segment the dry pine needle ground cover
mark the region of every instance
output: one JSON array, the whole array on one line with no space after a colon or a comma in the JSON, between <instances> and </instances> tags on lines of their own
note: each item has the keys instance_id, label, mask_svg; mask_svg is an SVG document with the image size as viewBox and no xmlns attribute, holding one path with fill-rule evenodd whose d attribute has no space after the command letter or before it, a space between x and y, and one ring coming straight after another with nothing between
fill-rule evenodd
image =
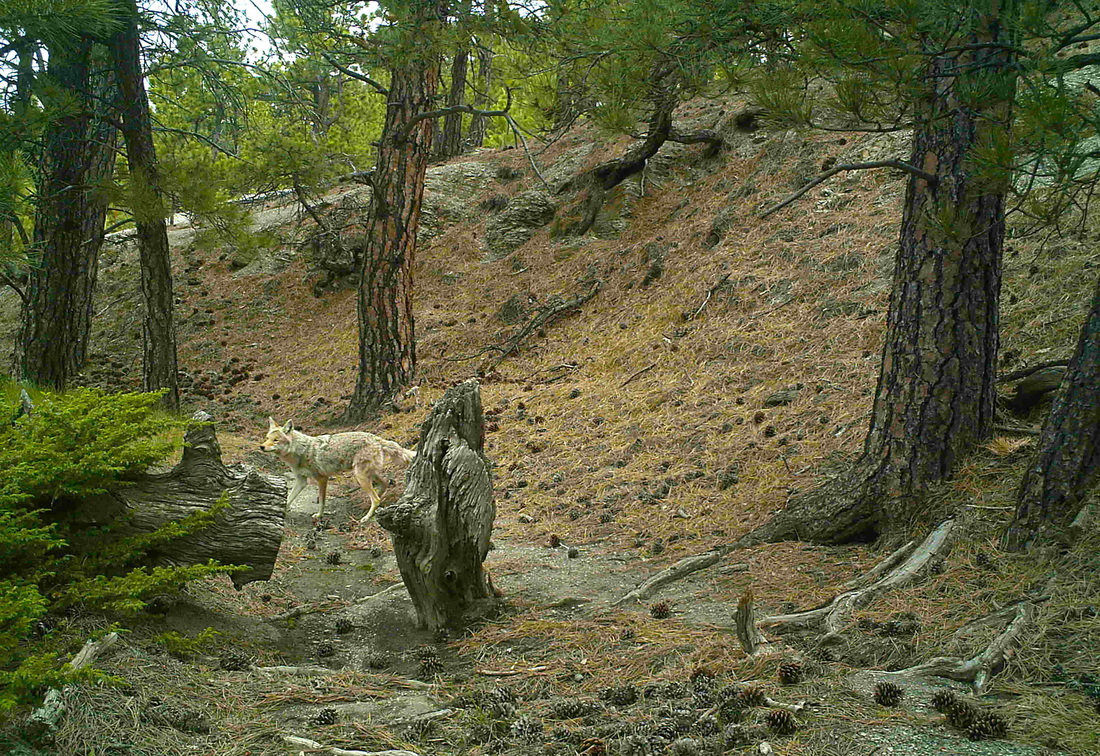
<instances>
[{"instance_id":1,"label":"dry pine needle ground cover","mask_svg":"<svg viewBox=\"0 0 1100 756\"><path fill-rule=\"evenodd\" d=\"M478 373L493 353L467 359L512 333L497 313L516 294L532 308L583 292L587 282L601 281L601 291L579 311L547 326L481 380L498 504L496 543L543 549L554 539L587 552L615 553L651 572L691 554L732 541L783 507L788 497L841 470L862 444L878 369L903 179L881 171L841 175L763 222L756 215L818 173L824 162L878 159L905 152L904 138L737 131L732 124L737 103L704 102L684 112L690 125L718 127L730 145L716 158L701 158L701 148L667 145L640 180L630 179L612 194L592 236L559 235L574 200L560 196L559 218L503 261L484 263L484 218L445 227L420 249L415 278L421 406L363 427L412 445L427 408L450 384ZM813 656L811 639L786 638L813 674L790 688L775 682L780 657L747 660L727 626L691 620L679 611L700 595L731 606L751 587L762 615L809 608L827 600L884 555L864 547L833 549L781 543L736 554L744 569L703 573L673 601L673 617L657 620L643 604L559 616L517 594L507 614L440 648L445 660L429 689L458 713L436 724L400 729L366 721L322 722L316 712L327 705L385 697L409 676L367 671L293 680L219 670L207 654L182 662L137 642L108 666L120 685L88 688L61 736L70 753L113 753L108 731L128 727L127 753L285 754L276 736L289 731L332 745L373 750L405 745L421 752L519 752L600 753L600 743L632 753L628 734L704 711L707 696L755 679L775 699L821 703L797 715L803 728L790 739L767 735L783 754L860 753L861 727L946 728L926 707L882 708L845 682L850 665ZM960 514L965 534L928 579L884 596L853 618L853 645L865 647L861 667L900 668L940 654L971 656L998 631L973 622L1029 594L1042 596L1036 630L1001 675L992 693L1008 713L1015 740L1081 754L1097 752L1093 681L1100 679L1099 534L1054 561L1001 553L996 548L1031 441L1005 437L978 451L953 482L935 494L936 509ZM252 461L266 414L323 433L354 385L356 345L355 294L349 290L313 297L313 274L298 255L276 273L234 275L221 250L192 245L181 257L181 311L212 317L202 328L185 328L180 361L190 372L248 364L251 375L202 405L222 420L226 455ZM1029 363L1068 355L1099 262L1091 230L1057 239L1012 237L1006 257L1003 345L1013 360ZM570 159L590 166L621 152L625 144L583 125L535 155L544 170ZM238 595L214 586L224 611L269 617L295 602L324 600L251 586ZM521 149L459 158L523 171L524 177L492 188L507 197L539 186ZM375 526L342 534L347 549L389 548L383 534ZM293 532L277 567L281 574L322 555L306 550ZM570 719L553 716L561 699L592 701L592 711ZM906 612L916 616L918 629L899 638L882 630ZM687 697L646 695L647 684L683 683ZM169 722L175 707L202 708L205 723ZM495 566L503 583L526 566L514 555ZM257 661L300 663L258 646ZM764 732L759 712L740 720L750 734ZM361 576L380 585L397 577L391 570ZM714 732L682 732L712 747ZM120 323L99 326L100 341L111 339ZM693 690L692 677L706 677L709 694Z\"/></svg>"}]
</instances>

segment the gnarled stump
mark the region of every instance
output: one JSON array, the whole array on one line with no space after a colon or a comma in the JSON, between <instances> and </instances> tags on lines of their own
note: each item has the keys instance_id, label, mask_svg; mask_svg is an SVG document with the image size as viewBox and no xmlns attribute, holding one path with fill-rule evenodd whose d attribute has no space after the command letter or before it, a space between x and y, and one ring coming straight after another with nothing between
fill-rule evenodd
<instances>
[{"instance_id":1,"label":"gnarled stump","mask_svg":"<svg viewBox=\"0 0 1100 756\"><path fill-rule=\"evenodd\" d=\"M211 558L223 564L243 565L250 569L230 575L237 589L252 581L269 579L282 541L287 497L286 484L283 479L265 475L242 465L224 466L213 425L202 425L187 432L182 460L169 473L145 475L130 485L89 501L81 508L80 517L93 524L104 524L126 517L123 535L150 533L169 523L214 506L226 491L231 505L209 527L158 545L150 555L152 563L178 565L204 564ZM212 418L204 412L196 412L193 420L209 422Z\"/></svg>"},{"instance_id":2,"label":"gnarled stump","mask_svg":"<svg viewBox=\"0 0 1100 756\"><path fill-rule=\"evenodd\" d=\"M487 555L495 513L489 462L484 454L484 422L478 381L469 380L448 390L435 406L422 428L417 455L408 472L404 494L395 504L378 510L377 521L392 534L395 554L405 585L417 610L419 626L429 629L460 626L473 616L485 611L495 598L482 564Z\"/></svg>"}]
</instances>

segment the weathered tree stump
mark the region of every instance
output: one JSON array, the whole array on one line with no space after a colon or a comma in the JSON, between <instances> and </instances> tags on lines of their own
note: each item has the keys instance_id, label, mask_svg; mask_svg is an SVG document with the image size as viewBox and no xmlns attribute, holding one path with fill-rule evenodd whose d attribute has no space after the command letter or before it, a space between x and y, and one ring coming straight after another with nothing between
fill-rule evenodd
<instances>
[{"instance_id":1,"label":"weathered tree stump","mask_svg":"<svg viewBox=\"0 0 1100 756\"><path fill-rule=\"evenodd\" d=\"M484 422L478 381L470 380L448 390L423 425L416 457L407 474L405 492L395 504L378 510L377 521L392 534L395 555L404 582L416 608L420 627L430 629L460 626L487 610L495 601L493 589L482 566L488 552L495 512L489 461L484 454Z\"/></svg>"},{"instance_id":2,"label":"weathered tree stump","mask_svg":"<svg viewBox=\"0 0 1100 756\"><path fill-rule=\"evenodd\" d=\"M81 507L79 518L93 524L106 524L125 517L124 535L149 533L201 510L210 510L227 491L230 505L211 525L201 530L158 545L150 555L151 563L181 566L206 563L211 558L223 564L243 565L249 569L230 575L237 589L250 582L270 579L283 536L287 493L285 481L242 465L224 466L214 427L208 424L187 431L182 460L168 473L144 475L132 484L91 500ZM192 419L208 423L212 418L204 412L196 412Z\"/></svg>"}]
</instances>

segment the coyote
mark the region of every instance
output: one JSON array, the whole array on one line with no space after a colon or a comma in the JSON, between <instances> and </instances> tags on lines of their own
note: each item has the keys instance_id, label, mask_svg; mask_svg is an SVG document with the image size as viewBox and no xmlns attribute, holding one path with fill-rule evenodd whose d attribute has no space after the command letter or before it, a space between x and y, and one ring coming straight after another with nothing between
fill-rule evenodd
<instances>
[{"instance_id":1,"label":"coyote","mask_svg":"<svg viewBox=\"0 0 1100 756\"><path fill-rule=\"evenodd\" d=\"M306 487L308 479L312 478L318 485L320 508L315 518L323 517L328 479L340 472L352 471L357 482L368 495L371 509L359 522L365 523L372 518L388 483L382 472L391 466L406 465L415 458L416 452L402 447L396 443L365 432L348 432L329 435L311 436L295 429L291 420L281 427L269 416L269 430L261 446L262 451L273 452L291 468L295 481L288 498L288 507Z\"/></svg>"}]
</instances>

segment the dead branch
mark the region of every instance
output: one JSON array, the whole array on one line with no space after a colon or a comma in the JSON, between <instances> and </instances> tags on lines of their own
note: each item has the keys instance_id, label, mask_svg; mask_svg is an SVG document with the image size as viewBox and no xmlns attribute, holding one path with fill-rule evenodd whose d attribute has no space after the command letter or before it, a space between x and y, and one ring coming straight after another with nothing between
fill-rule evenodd
<instances>
[{"instance_id":1,"label":"dead branch","mask_svg":"<svg viewBox=\"0 0 1100 756\"><path fill-rule=\"evenodd\" d=\"M278 674L324 675L338 674L343 671L319 666L280 666L251 666L249 671Z\"/></svg>"},{"instance_id":2,"label":"dead branch","mask_svg":"<svg viewBox=\"0 0 1100 756\"><path fill-rule=\"evenodd\" d=\"M993 431L1022 435L1039 436L1041 432L1040 430L1032 428L1013 426L1002 424L993 425Z\"/></svg>"},{"instance_id":3,"label":"dead branch","mask_svg":"<svg viewBox=\"0 0 1100 756\"><path fill-rule=\"evenodd\" d=\"M39 736L54 733L67 708L64 699L65 694L72 686L66 686L61 689L51 688L46 694L42 705L33 711L27 720L30 731ZM111 632L101 638L87 641L82 648L66 666L68 671L76 671L91 665L100 656L118 641L120 636L117 632Z\"/></svg>"},{"instance_id":4,"label":"dead branch","mask_svg":"<svg viewBox=\"0 0 1100 756\"><path fill-rule=\"evenodd\" d=\"M924 180L934 187L938 182L938 178L934 175L902 161L896 160L886 160L870 162L838 165L824 172L812 180L780 202L761 213L758 218L762 219L768 216L798 199L810 190L840 172L858 170L865 170L883 168L893 168L904 171Z\"/></svg>"},{"instance_id":5,"label":"dead branch","mask_svg":"<svg viewBox=\"0 0 1100 756\"><path fill-rule=\"evenodd\" d=\"M626 379L621 385L621 387L625 387L637 378L646 373L655 367L656 367L657 363L652 363L636 372Z\"/></svg>"},{"instance_id":6,"label":"dead branch","mask_svg":"<svg viewBox=\"0 0 1100 756\"><path fill-rule=\"evenodd\" d=\"M964 660L958 657L936 657L922 664L900 671L883 673L883 676L942 677L972 684L975 693L979 695L983 694L992 678L1002 669L1006 661L1014 652L1012 647L1023 632L1032 622L1035 614L1035 605L1030 602L1021 602L1016 605L1013 619L1003 631L979 654L969 659Z\"/></svg>"},{"instance_id":7,"label":"dead branch","mask_svg":"<svg viewBox=\"0 0 1100 756\"><path fill-rule=\"evenodd\" d=\"M283 741L289 744L313 751L333 754L333 756L421 756L414 752L406 750L395 750L373 751L349 750L331 746L326 746L316 741L301 737L288 735L283 735Z\"/></svg>"},{"instance_id":8,"label":"dead branch","mask_svg":"<svg viewBox=\"0 0 1100 756\"><path fill-rule=\"evenodd\" d=\"M1036 364L1030 367L1017 370L1007 374L997 379L997 383L1003 383L1010 382L1022 379L1042 370L1053 367L1068 367L1068 361L1064 359L1058 359Z\"/></svg>"},{"instance_id":9,"label":"dead branch","mask_svg":"<svg viewBox=\"0 0 1100 756\"><path fill-rule=\"evenodd\" d=\"M617 606L631 600L646 600L662 587L697 571L713 566L729 553L725 549L717 549L698 555L685 558L648 579L639 586L614 602L611 606Z\"/></svg>"},{"instance_id":10,"label":"dead branch","mask_svg":"<svg viewBox=\"0 0 1100 756\"><path fill-rule=\"evenodd\" d=\"M686 320L693 320L699 316L709 303L714 294L724 285L731 275L730 273L726 273L720 280L709 289L703 301L690 316L687 317Z\"/></svg>"},{"instance_id":11,"label":"dead branch","mask_svg":"<svg viewBox=\"0 0 1100 756\"><path fill-rule=\"evenodd\" d=\"M934 529L919 547L915 549L897 566L884 572L883 576L865 587L846 591L824 606L807 611L770 617L761 621L763 625L771 627L786 627L809 628L822 626L825 632L823 641L840 635L853 612L869 603L878 596L914 581L934 559L944 551L954 526L954 520L946 520ZM887 561L895 560L899 557L897 552L887 557Z\"/></svg>"},{"instance_id":12,"label":"dead branch","mask_svg":"<svg viewBox=\"0 0 1100 756\"><path fill-rule=\"evenodd\" d=\"M594 297L601 290L602 282L596 281L588 292L570 300L552 302L542 308L517 332L502 346L493 346L488 349L501 352L495 359L483 368L487 372L497 367L506 359L517 351L524 340L544 326L573 311L578 309Z\"/></svg>"}]
</instances>

